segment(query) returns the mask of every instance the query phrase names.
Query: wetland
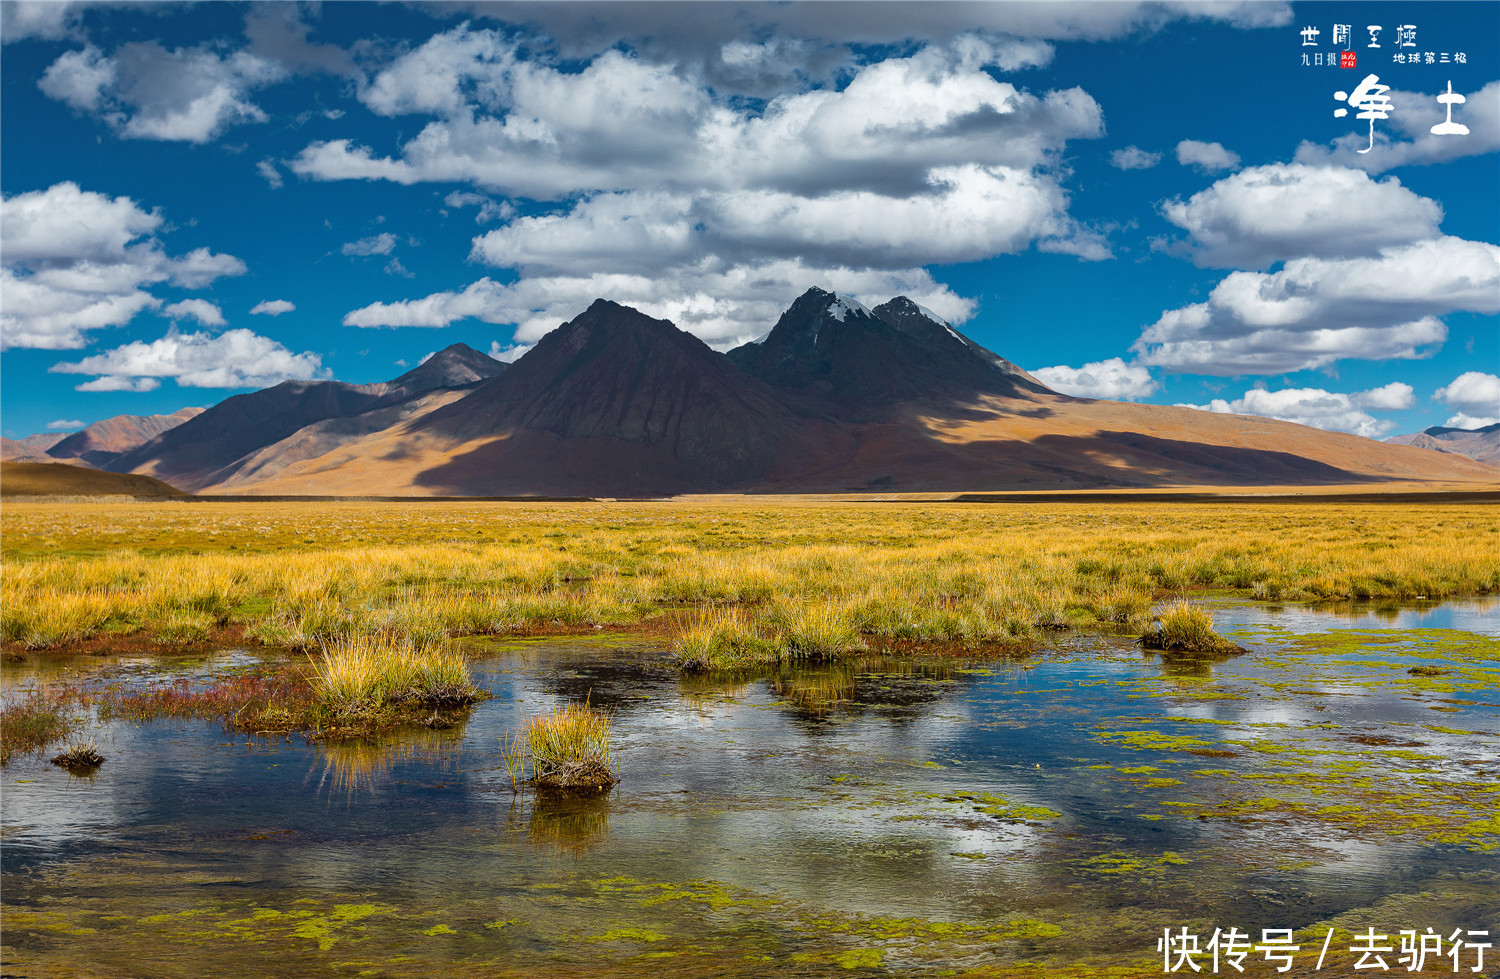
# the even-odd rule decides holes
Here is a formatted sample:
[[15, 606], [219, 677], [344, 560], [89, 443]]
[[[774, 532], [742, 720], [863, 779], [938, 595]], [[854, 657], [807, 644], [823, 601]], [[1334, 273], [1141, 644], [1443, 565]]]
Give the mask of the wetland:
[[[701, 524], [689, 533], [629, 509], [607, 517], [629, 531], [565, 530], [563, 561], [586, 563], [593, 582], [551, 580], [555, 609], [607, 578], [673, 580], [666, 570], [751, 552], [770, 567], [793, 547], [896, 563], [920, 548], [950, 625], [900, 633], [854, 607], [879, 581], [745, 575], [743, 592], [694, 598], [650, 595], [652, 613], [538, 622], [511, 629], [446, 630], [432, 641], [464, 658], [472, 693], [344, 738], [315, 727], [240, 725], [229, 712], [129, 712], [131, 702], [269, 685], [319, 654], [249, 637], [288, 593], [237, 578], [224, 624], [185, 644], [154, 630], [133, 567], [219, 555], [229, 546], [187, 526], [207, 512], [184, 506], [126, 513], [128, 553], [89, 544], [87, 507], [5, 527], [7, 605], [29, 587], [96, 589], [102, 561], [116, 561], [117, 605], [90, 639], [39, 649], [8, 641], [0, 705], [48, 702], [70, 730], [50, 748], [18, 747], [0, 770], [5, 971], [31, 976], [500, 975], [803, 975], [1160, 976], [1163, 930], [1287, 929], [1301, 949], [1290, 975], [1309, 974], [1332, 928], [1322, 974], [1353, 975], [1355, 933], [1498, 931], [1500, 909], [1500, 600], [1436, 591], [1441, 579], [1493, 591], [1493, 556], [1467, 550], [1444, 572], [1438, 550], [1333, 555], [1333, 534], [1296, 549], [1301, 511], [1251, 540], [1172, 529], [1165, 508], [923, 512], [856, 512], [827, 540], [777, 539], [770, 515], [728, 513], [725, 542], [690, 548], [723, 513], [673, 512]], [[686, 668], [673, 643], [705, 608], [755, 620], [761, 608], [833, 597], [861, 642], [836, 657], [778, 657], [723, 669]], [[560, 795], [514, 782], [506, 752], [528, 723], [585, 704], [607, 716], [615, 784], [596, 794]], [[1061, 619], [994, 633], [1012, 551], [967, 561], [1009, 531], [1030, 541], [1029, 560], [1051, 556]], [[1187, 655], [1142, 649], [1133, 638], [1156, 611], [1187, 599], [1241, 655]], [[348, 623], [453, 584], [440, 557], [425, 576], [332, 593]], [[259, 542], [229, 541], [257, 560], [278, 548], [347, 563], [375, 531], [293, 547], [265, 510]], [[1324, 601], [1257, 601], [1255, 581], [1307, 597], [1357, 581], [1403, 594]], [[1459, 507], [1394, 524], [1469, 523], [1467, 539], [1488, 543], [1493, 518]], [[92, 740], [104, 763], [76, 774], [49, 762], [58, 748]], [[487, 527], [529, 548], [542, 514], [524, 509]], [[1419, 537], [1349, 511], [1350, 540]], [[1110, 588], [1139, 590], [1123, 619], [1097, 614]], [[1135, 573], [1153, 560], [1187, 577], [1175, 588]], [[1242, 584], [1204, 581], [1210, 566], [1245, 574]], [[1243, 963], [1248, 974], [1277, 973], [1258, 951]], [[431, 547], [485, 554], [471, 544], [439, 539]], [[422, 533], [388, 517], [387, 537]]]

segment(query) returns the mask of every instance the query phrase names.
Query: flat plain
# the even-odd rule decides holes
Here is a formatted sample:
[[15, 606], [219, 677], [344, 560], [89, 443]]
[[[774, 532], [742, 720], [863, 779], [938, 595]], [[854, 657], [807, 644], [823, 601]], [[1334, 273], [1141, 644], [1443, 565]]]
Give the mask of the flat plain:
[[1158, 600], [1208, 591], [1276, 601], [1445, 598], [1500, 591], [1500, 510], [1485, 504], [1278, 502], [827, 503], [756, 502], [268, 502], [9, 503], [3, 515], [3, 637], [8, 648], [64, 648], [91, 641], [150, 642], [181, 646], [219, 644], [227, 631], [263, 645], [302, 648], [356, 635], [387, 632], [423, 641], [455, 636], [623, 628], [681, 633], [705, 615], [733, 612], [767, 624], [813, 615], [873, 642], [1020, 642], [1057, 627], [1141, 628]]

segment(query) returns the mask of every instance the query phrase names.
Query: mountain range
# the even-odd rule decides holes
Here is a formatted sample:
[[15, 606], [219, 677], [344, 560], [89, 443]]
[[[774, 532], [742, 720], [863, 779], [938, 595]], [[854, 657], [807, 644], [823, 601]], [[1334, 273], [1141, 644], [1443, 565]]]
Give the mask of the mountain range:
[[1431, 427], [1418, 434], [1394, 436], [1385, 440], [1389, 444], [1409, 445], [1441, 452], [1454, 453], [1491, 465], [1500, 466], [1500, 423], [1474, 429], [1461, 429], [1439, 426]]
[[764, 338], [722, 354], [668, 322], [603, 299], [544, 337], [513, 365], [502, 364], [462, 344], [451, 345], [393, 381], [366, 386], [330, 381], [292, 381], [170, 416], [110, 419], [42, 450], [111, 471], [147, 474], [186, 491], [214, 494], [473, 496], [546, 495], [630, 497], [713, 492], [860, 492], [1030, 490], [1379, 483], [1394, 481], [1495, 484], [1500, 470], [1453, 452], [1387, 443], [1261, 418], [1061, 395], [904, 296], [872, 308], [813, 288], [793, 303]]

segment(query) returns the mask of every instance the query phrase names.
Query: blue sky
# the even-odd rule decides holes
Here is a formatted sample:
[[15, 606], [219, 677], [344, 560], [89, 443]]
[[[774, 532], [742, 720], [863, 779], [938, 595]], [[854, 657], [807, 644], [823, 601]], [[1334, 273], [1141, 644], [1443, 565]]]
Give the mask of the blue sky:
[[[722, 350], [765, 332], [795, 296], [815, 285], [873, 304], [904, 293], [949, 318], [976, 340], [1070, 393], [1272, 416], [1377, 437], [1449, 422], [1471, 428], [1500, 418], [1500, 3], [1002, 3], [116, 4], [3, 2], [1, 81], [0, 431], [12, 438], [115, 416], [167, 412], [296, 377], [383, 381], [454, 341], [509, 360], [601, 295], [670, 319]], [[1360, 120], [1359, 85], [1373, 73], [1390, 103], [1384, 118]], [[1450, 81], [1467, 135], [1433, 134]], [[1348, 50], [1354, 69], [1316, 64]]]

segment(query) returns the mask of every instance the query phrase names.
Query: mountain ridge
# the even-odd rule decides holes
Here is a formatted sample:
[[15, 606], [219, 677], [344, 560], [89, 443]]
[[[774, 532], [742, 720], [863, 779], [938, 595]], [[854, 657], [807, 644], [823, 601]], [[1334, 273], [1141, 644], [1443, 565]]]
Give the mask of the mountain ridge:
[[1061, 395], [904, 296], [870, 308], [826, 290], [811, 289], [790, 306], [764, 338], [722, 354], [668, 322], [603, 298], [543, 337], [517, 362], [505, 366], [462, 344], [449, 347], [392, 381], [370, 385], [297, 381], [229, 398], [114, 462], [198, 493], [305, 495], [654, 497], [688, 493], [966, 492], [1195, 486], [1324, 485], [1411, 481], [1496, 484], [1500, 470], [1462, 457], [1258, 418]]

